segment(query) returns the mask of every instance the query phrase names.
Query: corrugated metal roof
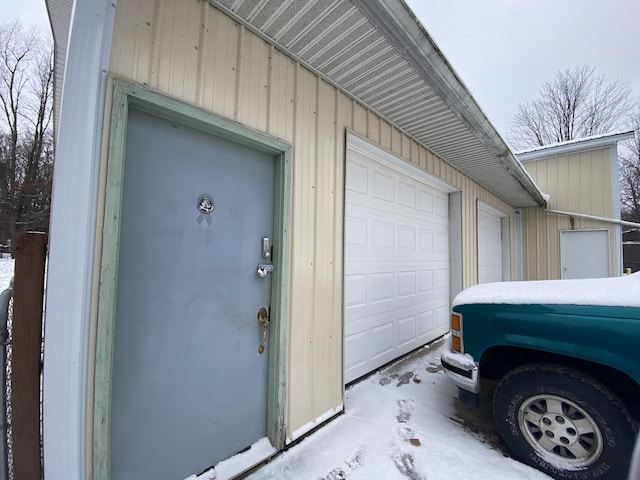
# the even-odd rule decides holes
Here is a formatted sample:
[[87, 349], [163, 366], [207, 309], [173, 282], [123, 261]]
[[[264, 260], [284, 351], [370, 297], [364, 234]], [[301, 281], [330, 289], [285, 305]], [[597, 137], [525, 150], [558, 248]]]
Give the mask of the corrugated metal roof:
[[[244, 24], [387, 120], [514, 207], [522, 207], [545, 203], [542, 194], [479, 107], [430, 37], [405, 3], [400, 0], [208, 0]], [[65, 32], [70, 18], [54, 17], [54, 6], [67, 7], [74, 0], [47, 0], [54, 32]], [[65, 50], [56, 52], [63, 57]]]

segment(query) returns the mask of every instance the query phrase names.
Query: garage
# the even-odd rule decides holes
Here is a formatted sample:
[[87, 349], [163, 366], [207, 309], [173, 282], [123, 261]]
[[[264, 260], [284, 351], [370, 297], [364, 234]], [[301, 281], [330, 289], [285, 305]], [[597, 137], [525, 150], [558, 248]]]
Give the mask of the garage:
[[347, 166], [345, 196], [345, 383], [348, 383], [448, 332], [449, 293], [449, 194], [453, 189], [414, 166], [354, 136], [348, 135]]
[[504, 271], [504, 266], [508, 265], [505, 261], [504, 255], [508, 253], [508, 245], [503, 237], [503, 230], [507, 233], [509, 229], [503, 229], [503, 220], [504, 214], [479, 201], [478, 204], [477, 218], [478, 240], [478, 283], [500, 282], [498, 281], [508, 280], [508, 273]]

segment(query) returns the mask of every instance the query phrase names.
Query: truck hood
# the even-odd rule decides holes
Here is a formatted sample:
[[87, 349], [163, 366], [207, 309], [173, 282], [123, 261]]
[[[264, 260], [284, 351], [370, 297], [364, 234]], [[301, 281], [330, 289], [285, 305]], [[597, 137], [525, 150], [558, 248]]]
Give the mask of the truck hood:
[[489, 283], [468, 288], [454, 298], [453, 306], [468, 304], [557, 304], [640, 307], [640, 272], [620, 277], [573, 280], [527, 281]]

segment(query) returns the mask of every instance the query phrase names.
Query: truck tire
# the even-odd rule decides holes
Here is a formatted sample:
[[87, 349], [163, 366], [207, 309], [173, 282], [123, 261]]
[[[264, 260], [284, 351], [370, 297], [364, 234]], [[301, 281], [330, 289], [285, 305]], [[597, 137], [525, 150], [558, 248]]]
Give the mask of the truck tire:
[[537, 363], [516, 368], [503, 377], [495, 391], [493, 404], [495, 418], [499, 432], [515, 458], [557, 479], [577, 478], [584, 479], [626, 479], [635, 438], [635, 425], [628, 412], [619, 399], [607, 388], [592, 377], [576, 369], [557, 364]]

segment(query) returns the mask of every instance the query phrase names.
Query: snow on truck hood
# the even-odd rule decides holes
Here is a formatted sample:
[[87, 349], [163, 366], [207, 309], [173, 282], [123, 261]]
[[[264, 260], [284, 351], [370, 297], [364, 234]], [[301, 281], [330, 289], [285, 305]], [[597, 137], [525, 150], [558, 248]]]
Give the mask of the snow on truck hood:
[[590, 279], [568, 280], [527, 281], [491, 283], [483, 284], [468, 288], [456, 296], [453, 302], [453, 306], [468, 304], [559, 304], [640, 307], [640, 272], [620, 277]]

